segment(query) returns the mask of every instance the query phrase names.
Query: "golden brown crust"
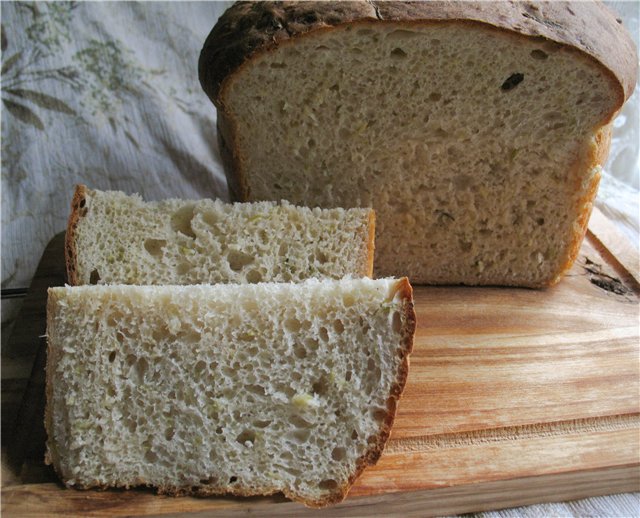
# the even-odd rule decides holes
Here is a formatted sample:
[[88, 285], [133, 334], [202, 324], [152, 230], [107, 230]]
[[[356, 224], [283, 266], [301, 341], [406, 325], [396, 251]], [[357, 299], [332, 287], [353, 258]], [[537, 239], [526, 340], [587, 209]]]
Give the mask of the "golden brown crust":
[[638, 64], [633, 40], [612, 12], [600, 2], [474, 2], [470, 1], [384, 2], [362, 0], [347, 2], [237, 2], [222, 15], [205, 41], [199, 60], [199, 76], [202, 87], [217, 107], [224, 107], [223, 93], [225, 82], [246, 62], [257, 54], [277, 47], [288, 40], [322, 29], [328, 29], [356, 22], [394, 23], [451, 22], [470, 21], [523, 36], [548, 40], [573, 48], [594, 60], [614, 78], [620, 89], [619, 108], [635, 89]]
[[68, 284], [74, 286], [79, 284], [78, 271], [76, 241], [76, 232], [80, 220], [86, 213], [86, 199], [88, 191], [87, 187], [79, 183], [75, 189], [71, 204], [71, 211], [68, 222], [65, 238], [65, 259]]
[[374, 253], [375, 249], [375, 225], [376, 215], [374, 210], [370, 209], [368, 221], [368, 232], [367, 255], [367, 269], [365, 273], [367, 277], [373, 278]]
[[305, 503], [312, 507], [321, 507], [342, 501], [355, 481], [366, 467], [375, 465], [379, 459], [389, 438], [390, 434], [397, 412], [397, 405], [405, 386], [409, 371], [409, 356], [413, 349], [414, 338], [416, 327], [416, 316], [414, 307], [412, 287], [407, 277], [403, 277], [397, 281], [396, 290], [403, 302], [404, 320], [404, 337], [402, 347], [398, 352], [401, 359], [396, 381], [392, 387], [387, 402], [387, 414], [378, 435], [370, 438], [370, 447], [356, 463], [356, 468], [346, 484], [334, 495], [325, 501], [321, 501], [318, 505]]
[[580, 185], [582, 179], [577, 178], [576, 190], [584, 194], [576, 201], [580, 211], [575, 223], [574, 230], [565, 260], [554, 277], [547, 282], [538, 287], [550, 287], [558, 283], [566, 272], [570, 269], [578, 256], [582, 242], [586, 233], [591, 213], [601, 177], [601, 173], [597, 168], [607, 160], [610, 148], [612, 129], [612, 122], [600, 128], [594, 137], [587, 154], [585, 170], [594, 172], [593, 176], [589, 178], [587, 186]]

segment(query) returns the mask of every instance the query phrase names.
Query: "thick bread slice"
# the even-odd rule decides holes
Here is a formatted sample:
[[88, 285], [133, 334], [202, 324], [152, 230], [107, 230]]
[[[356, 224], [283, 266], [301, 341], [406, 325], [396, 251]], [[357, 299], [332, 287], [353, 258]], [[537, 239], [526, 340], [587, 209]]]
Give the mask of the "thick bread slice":
[[389, 434], [408, 372], [408, 356], [412, 348], [415, 323], [411, 287], [406, 278], [374, 280], [363, 278], [299, 283], [196, 286], [88, 286], [49, 289], [47, 333], [48, 339], [46, 428], [48, 433], [47, 462], [52, 464], [66, 485], [80, 488], [149, 485], [166, 494], [211, 494], [260, 495], [282, 491], [289, 498], [318, 507], [341, 501], [361, 471], [378, 460]]
[[73, 199], [66, 237], [66, 255], [68, 282], [72, 285], [97, 284], [169, 284], [285, 282], [297, 282], [311, 277], [336, 279], [345, 276], [372, 276], [375, 217], [371, 209], [337, 209], [325, 210], [294, 206], [284, 201], [280, 204], [272, 202], [233, 204], [208, 199], [197, 201], [172, 199], [159, 202], [145, 202], [137, 195], [129, 196], [121, 192], [102, 192], [78, 185]]
[[199, 65], [200, 83], [218, 109], [218, 134], [232, 193], [239, 200], [287, 199], [293, 203], [324, 207], [371, 206], [377, 211], [375, 273], [382, 276], [408, 274], [413, 282], [543, 286], [556, 283], [576, 257], [587, 224], [600, 175], [600, 167], [608, 153], [612, 118], [635, 87], [638, 60], [631, 38], [609, 10], [598, 2], [275, 2], [235, 4], [217, 21], [202, 50]]

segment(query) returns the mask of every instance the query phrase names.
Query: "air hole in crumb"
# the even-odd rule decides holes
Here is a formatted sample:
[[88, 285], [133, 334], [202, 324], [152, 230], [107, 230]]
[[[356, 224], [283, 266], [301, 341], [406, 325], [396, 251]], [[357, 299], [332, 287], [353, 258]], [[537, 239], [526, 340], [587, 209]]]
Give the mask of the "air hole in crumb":
[[297, 332], [301, 329], [301, 324], [299, 320], [295, 318], [290, 318], [285, 320], [284, 325], [285, 329], [290, 332]]
[[317, 381], [312, 385], [313, 392], [319, 395], [324, 395], [328, 392], [328, 388], [329, 384], [324, 376]]
[[218, 220], [218, 218], [215, 212], [211, 211], [211, 212], [207, 211], [202, 213], [202, 218], [205, 223], [209, 226], [214, 228], [217, 224]]
[[390, 54], [391, 57], [397, 59], [403, 59], [407, 57], [407, 53], [402, 49], [398, 47], [392, 50]]
[[312, 351], [314, 351], [318, 349], [319, 345], [318, 341], [313, 338], [309, 337], [304, 340], [304, 344], [306, 348]]
[[242, 270], [246, 266], [254, 262], [254, 258], [253, 257], [240, 251], [230, 250], [227, 256], [227, 260], [231, 269], [236, 272]]
[[429, 95], [429, 100], [435, 102], [440, 100], [442, 96], [440, 93], [434, 92]]
[[154, 463], [158, 460], [158, 456], [153, 451], [149, 450], [145, 453], [145, 459], [147, 462]]
[[300, 344], [296, 344], [294, 347], [294, 355], [299, 359], [303, 359], [308, 355], [304, 346]]
[[505, 80], [501, 86], [502, 91], [508, 91], [514, 88], [524, 80], [524, 74], [520, 73], [514, 73]]
[[148, 368], [148, 363], [145, 358], [141, 358], [137, 361], [136, 366], [136, 372], [138, 376], [139, 380], [143, 380]]
[[151, 255], [155, 257], [160, 256], [162, 252], [163, 247], [167, 244], [166, 240], [156, 239], [152, 239], [150, 238], [145, 240], [144, 245], [145, 250]]
[[254, 420], [253, 423], [254, 426], [261, 429], [265, 428], [270, 425], [272, 421], [268, 420]]
[[350, 381], [352, 377], [352, 372], [349, 370], [348, 370], [345, 375], [345, 381]]
[[215, 431], [215, 433], [219, 435], [223, 433], [223, 431], [222, 427], [218, 426]]
[[345, 293], [343, 296], [343, 303], [345, 307], [349, 307], [355, 304], [355, 297], [350, 293]]
[[247, 384], [249, 385], [245, 385], [245, 390], [249, 392], [257, 395], [264, 396], [266, 393], [264, 387], [260, 385], [254, 384]]
[[545, 219], [541, 217], [536, 219], [536, 223], [540, 226], [544, 225], [545, 221]]
[[97, 269], [95, 269], [91, 271], [90, 276], [90, 284], [92, 285], [96, 285], [101, 279], [101, 278]]
[[334, 322], [334, 330], [339, 334], [345, 331], [343, 330], [345, 329], [342, 321], [338, 319], [337, 318]]
[[173, 428], [171, 427], [170, 427], [165, 430], [165, 439], [168, 441], [172, 440], [172, 439], [174, 436], [175, 432]]
[[381, 422], [382, 421], [387, 417], [387, 413], [385, 410], [381, 409], [377, 409], [372, 412], [372, 416], [377, 422]]
[[371, 371], [375, 370], [376, 366], [375, 361], [372, 359], [374, 358], [369, 358], [367, 362], [367, 370]]
[[356, 440], [359, 436], [358, 432], [355, 430], [354, 429], [351, 435], [351, 439], [353, 440]]
[[400, 312], [395, 312], [393, 313], [392, 322], [392, 328], [395, 333], [399, 333], [401, 331], [402, 327], [402, 320]]
[[292, 436], [296, 441], [300, 443], [304, 443], [308, 441], [309, 437], [310, 437], [311, 431], [310, 429], [298, 429], [293, 432]]
[[335, 448], [334, 448], [331, 455], [333, 460], [339, 461], [344, 459], [346, 455], [346, 449], [342, 447], [337, 447]]
[[328, 480], [323, 480], [319, 485], [318, 487], [323, 490], [332, 490], [337, 489], [338, 485], [336, 481], [332, 479], [326, 479]]
[[533, 49], [530, 54], [532, 58], [539, 60], [544, 60], [548, 58], [548, 54], [545, 52], [539, 49]]
[[188, 273], [191, 269], [191, 265], [185, 262], [182, 262], [177, 265], [176, 272], [180, 275], [184, 275]]
[[194, 372], [196, 377], [200, 377], [206, 368], [206, 363], [201, 360], [196, 363], [196, 364], [194, 368]]
[[329, 337], [327, 329], [325, 327], [321, 327], [319, 330], [319, 336], [322, 341], [327, 342], [329, 339]]
[[253, 284], [262, 282], [262, 275], [260, 271], [256, 270], [250, 270], [246, 275], [246, 281]]
[[246, 332], [240, 333], [237, 338], [242, 341], [249, 342], [255, 340], [256, 336], [252, 331], [248, 331]]
[[297, 428], [303, 429], [304, 428], [309, 428], [311, 427], [311, 423], [302, 418], [301, 416], [297, 415], [291, 415], [289, 419], [291, 423], [292, 424]]
[[239, 434], [236, 438], [236, 441], [245, 446], [249, 443], [252, 445], [254, 444], [256, 437], [255, 432], [251, 430], [245, 430]]
[[318, 263], [322, 264], [326, 264], [328, 262], [328, 258], [326, 254], [323, 252], [319, 250], [315, 253]]
[[171, 219], [171, 225], [173, 230], [192, 238], [196, 237], [192, 227], [192, 222], [194, 215], [195, 205], [186, 205], [175, 212]]
[[237, 476], [232, 476], [231, 478], [230, 476], [229, 482], [230, 484], [233, 483], [237, 482], [238, 478]]
[[84, 208], [86, 204], [86, 199], [84, 198], [82, 198], [79, 203], [79, 206], [80, 208]]
[[113, 363], [116, 357], [116, 351], [111, 351], [111, 352], [108, 357], [108, 361], [111, 363]]

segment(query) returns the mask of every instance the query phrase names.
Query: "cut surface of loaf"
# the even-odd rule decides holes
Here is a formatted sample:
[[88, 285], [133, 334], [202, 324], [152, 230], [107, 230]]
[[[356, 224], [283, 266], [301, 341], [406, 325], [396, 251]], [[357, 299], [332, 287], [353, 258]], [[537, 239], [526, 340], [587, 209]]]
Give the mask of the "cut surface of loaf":
[[137, 195], [130, 196], [120, 192], [91, 190], [79, 184], [73, 199], [66, 239], [67, 275], [71, 285], [98, 284], [166, 284], [296, 282], [309, 278], [333, 278], [371, 276], [373, 264], [374, 214], [370, 209], [314, 209], [294, 206], [285, 201], [281, 203], [270, 202], [229, 204], [218, 200], [205, 199], [197, 201], [172, 199], [156, 202], [145, 202]]
[[86, 286], [49, 289], [46, 429], [48, 434], [47, 458], [67, 485], [79, 488], [148, 485], [170, 494], [215, 494], [258, 495], [279, 492], [313, 507], [341, 501], [361, 470], [377, 461], [386, 443], [408, 372], [408, 356], [412, 348], [415, 323], [411, 287], [406, 279], [360, 279], [271, 284], [172, 286]]
[[633, 43], [613, 14], [596, 2], [300, 2], [235, 4], [217, 22], [202, 50], [199, 67], [201, 83], [218, 108], [218, 134], [226, 162], [230, 188], [237, 198], [253, 200], [287, 199], [294, 203], [321, 206], [364, 206], [376, 209], [377, 223], [375, 275], [408, 275], [412, 282], [516, 285], [536, 287], [555, 283], [575, 259], [587, 225], [602, 166], [608, 152], [612, 118], [634, 88], [637, 65]]

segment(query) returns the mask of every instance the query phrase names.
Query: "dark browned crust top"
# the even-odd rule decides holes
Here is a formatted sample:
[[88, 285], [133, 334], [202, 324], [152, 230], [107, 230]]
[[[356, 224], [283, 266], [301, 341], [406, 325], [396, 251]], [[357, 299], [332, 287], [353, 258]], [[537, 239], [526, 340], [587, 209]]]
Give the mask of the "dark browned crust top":
[[222, 92], [225, 81], [244, 63], [255, 54], [275, 48], [281, 43], [318, 29], [327, 29], [355, 22], [449, 22], [454, 21], [475, 22], [526, 36], [548, 40], [573, 48], [591, 57], [608, 70], [620, 88], [618, 108], [629, 98], [635, 88], [638, 64], [634, 43], [618, 18], [603, 3], [588, 1], [583, 2], [447, 1], [422, 1], [412, 2], [360, 0], [330, 2], [314, 1], [306, 2], [238, 2], [228, 9], [219, 19], [206, 40], [199, 59], [199, 76], [202, 87], [216, 106], [223, 107]]

